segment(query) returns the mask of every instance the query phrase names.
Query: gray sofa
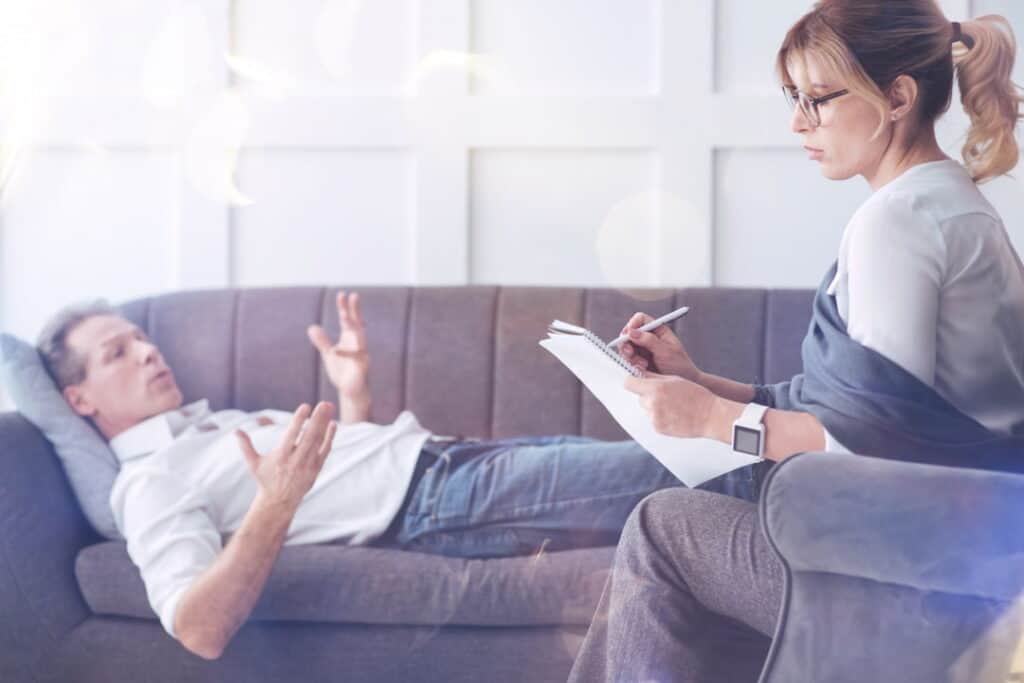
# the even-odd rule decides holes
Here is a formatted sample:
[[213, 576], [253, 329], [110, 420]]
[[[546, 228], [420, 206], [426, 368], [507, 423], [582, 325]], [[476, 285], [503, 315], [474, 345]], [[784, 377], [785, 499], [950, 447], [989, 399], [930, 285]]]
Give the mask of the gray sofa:
[[[141, 581], [121, 542], [104, 542], [86, 524], [48, 441], [17, 412], [0, 414], [0, 681], [564, 681], [601, 590], [614, 548], [596, 548], [500, 560], [456, 560], [375, 547], [313, 546], [284, 548], [252, 617], [218, 661], [207, 662], [191, 654], [164, 633], [148, 605]], [[1006, 475], [970, 473], [971, 501], [984, 506], [990, 489], [998, 493], [983, 517], [958, 513], [961, 498], [943, 503], [940, 525], [930, 523], [932, 493], [961, 486], [964, 472], [846, 456], [805, 454], [774, 468], [762, 513], [783, 555], [793, 555], [785, 614], [764, 681], [939, 680], [908, 675], [942, 669], [929, 647], [941, 644], [944, 662], [964, 650], [1018, 592], [1024, 546], [1016, 529], [985, 535], [1001, 505], [1018, 505], [1020, 480]], [[360, 288], [373, 356], [374, 420], [387, 422], [407, 407], [435, 432], [486, 437], [569, 432], [617, 440], [625, 436], [597, 402], [536, 343], [553, 317], [576, 321], [611, 337], [634, 310], [668, 311], [684, 302], [693, 310], [676, 328], [703, 369], [749, 382], [778, 381], [799, 371], [799, 346], [809, 318], [811, 291], [716, 289], [641, 292], [642, 302], [614, 290], [549, 288]], [[213, 407], [293, 409], [298, 403], [335, 397], [304, 330], [314, 320], [336, 330], [332, 288], [294, 287], [177, 293], [124, 303], [120, 310], [154, 337], [176, 374], [187, 401], [207, 397]], [[852, 675], [872, 657], [876, 617], [906, 641], [920, 642], [899, 677]], [[886, 596], [937, 596], [944, 608], [911, 615], [932, 621], [901, 621], [901, 611], [875, 602], [879, 590]], [[859, 505], [882, 510], [909, 488], [918, 502], [899, 507], [894, 532], [875, 535]], [[878, 609], [860, 609], [848, 630], [847, 656], [837, 657], [825, 623], [841, 610], [865, 601]], [[984, 560], [985, 572], [973, 575], [967, 557], [945, 551], [929, 556], [947, 532], [974, 539], [968, 550]], [[878, 486], [898, 467], [900, 490]], [[835, 669], [821, 668], [807, 669], [809, 657], [835, 662]], [[842, 514], [815, 519], [839, 500]], [[941, 643], [924, 624], [939, 623]], [[956, 629], [967, 609], [972, 627]], [[845, 467], [840, 479], [830, 477], [830, 467]], [[854, 496], [848, 487], [879, 492]]]

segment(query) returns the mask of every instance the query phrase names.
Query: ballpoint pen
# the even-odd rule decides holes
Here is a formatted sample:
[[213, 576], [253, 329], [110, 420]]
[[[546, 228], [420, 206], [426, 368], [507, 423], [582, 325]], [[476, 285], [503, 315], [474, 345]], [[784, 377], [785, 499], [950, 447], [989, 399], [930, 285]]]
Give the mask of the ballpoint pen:
[[[689, 311], [688, 307], [684, 306], [647, 323], [639, 327], [637, 331], [649, 332], [664, 324], [671, 322], [683, 316]], [[609, 348], [614, 348], [628, 339], [628, 335], [620, 335], [607, 344]]]

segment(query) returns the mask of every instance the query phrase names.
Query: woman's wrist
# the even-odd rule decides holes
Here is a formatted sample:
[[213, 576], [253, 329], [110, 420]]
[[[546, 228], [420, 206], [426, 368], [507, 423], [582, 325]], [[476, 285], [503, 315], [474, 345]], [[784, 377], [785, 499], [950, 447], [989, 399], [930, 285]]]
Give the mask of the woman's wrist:
[[705, 425], [704, 434], [705, 438], [714, 439], [728, 444], [732, 444], [732, 425], [739, 417], [745, 408], [745, 404], [714, 395]]

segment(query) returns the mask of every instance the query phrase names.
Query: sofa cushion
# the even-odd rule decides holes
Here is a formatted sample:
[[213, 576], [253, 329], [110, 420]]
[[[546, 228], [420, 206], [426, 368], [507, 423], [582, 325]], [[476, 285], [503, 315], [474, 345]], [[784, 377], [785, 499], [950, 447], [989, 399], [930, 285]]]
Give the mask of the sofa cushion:
[[116, 458], [104, 439], [92, 426], [90, 422], [73, 411], [54, 382], [36, 348], [12, 335], [0, 333], [0, 377], [21, 414], [38, 428], [53, 445], [84, 514], [96, 531], [108, 538], [122, 538], [116, 527], [108, 498], [119, 469]]
[[[467, 560], [382, 548], [335, 545], [307, 545], [284, 547], [250, 618], [263, 621], [308, 621], [370, 624], [512, 626], [539, 625], [587, 625], [591, 620], [608, 573], [614, 551], [613, 547], [574, 550], [505, 559]], [[124, 542], [106, 542], [84, 548], [77, 556], [75, 568], [78, 582], [87, 603], [95, 614], [157, 619], [148, 602], [140, 574], [128, 556]]]

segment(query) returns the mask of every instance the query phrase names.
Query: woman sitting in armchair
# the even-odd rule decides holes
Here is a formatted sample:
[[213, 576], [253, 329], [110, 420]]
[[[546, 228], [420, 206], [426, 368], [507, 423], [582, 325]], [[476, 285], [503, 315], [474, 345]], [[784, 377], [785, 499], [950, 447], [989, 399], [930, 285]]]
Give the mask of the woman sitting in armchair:
[[[1011, 29], [1003, 17], [989, 16], [960, 24], [948, 22], [933, 0], [822, 0], [789, 30], [778, 53], [776, 68], [793, 111], [791, 126], [827, 178], [839, 181], [861, 175], [874, 191], [846, 224], [837, 260], [825, 276], [814, 300], [812, 322], [802, 346], [803, 374], [777, 386], [751, 386], [701, 373], [668, 327], [646, 334], [633, 330], [623, 355], [657, 376], [627, 380], [649, 411], [658, 430], [679, 436], [715, 436], [748, 450], [737, 436], [746, 432], [769, 465], [799, 452], [825, 450], [984, 469], [1024, 471], [1024, 268], [997, 213], [976, 185], [1015, 167], [1019, 152], [1014, 136], [1022, 98], [1009, 77], [1016, 52]], [[758, 677], [777, 624], [784, 582], [783, 570], [764, 537], [755, 502], [680, 487], [650, 495], [633, 511], [620, 541], [613, 571], [571, 676], [571, 681], [753, 681]], [[964, 165], [946, 156], [936, 141], [935, 122], [950, 104], [954, 74], [971, 124], [963, 149]], [[626, 327], [635, 328], [650, 318], [637, 314]]]

